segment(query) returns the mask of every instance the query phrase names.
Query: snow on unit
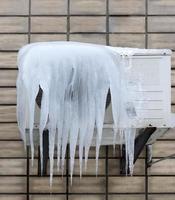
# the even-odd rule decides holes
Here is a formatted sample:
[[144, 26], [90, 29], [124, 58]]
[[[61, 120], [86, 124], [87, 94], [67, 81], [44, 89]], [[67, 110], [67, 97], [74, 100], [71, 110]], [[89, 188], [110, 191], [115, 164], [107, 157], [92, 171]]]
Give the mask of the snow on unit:
[[[40, 135], [40, 143], [41, 163], [43, 162], [42, 147], [42, 138], [43, 130], [47, 128], [49, 131], [49, 147], [50, 169], [50, 184], [52, 184], [54, 158], [54, 149], [57, 148], [57, 167], [63, 171], [67, 144], [70, 143], [70, 168], [71, 182], [73, 173], [75, 152], [77, 144], [79, 147], [80, 176], [82, 175], [83, 161], [83, 156], [85, 156], [85, 161], [84, 165], [86, 169], [88, 154], [93, 136], [96, 133], [96, 174], [98, 169], [98, 160], [103, 128], [107, 93], [110, 89], [113, 121], [114, 143], [115, 147], [116, 140], [121, 143], [125, 143], [126, 147], [126, 166], [129, 166], [131, 174], [133, 170], [134, 142], [136, 129], [132, 125], [132, 121], [139, 120], [135, 108], [133, 98], [128, 89], [127, 76], [132, 66], [132, 61], [131, 56], [135, 53], [137, 49], [125, 48], [119, 48], [114, 51], [112, 47], [85, 43], [73, 42], [42, 42], [38, 43], [29, 44], [20, 49], [18, 56], [18, 65], [19, 71], [17, 81], [17, 119], [22, 139], [26, 146], [26, 128], [29, 127], [30, 141], [32, 161], [34, 157], [34, 146], [33, 135], [35, 108], [35, 103], [36, 97], [40, 88], [43, 90], [41, 103], [39, 131]], [[130, 57], [129, 62], [122, 58], [126, 55]], [[139, 87], [138, 83], [135, 87]]]

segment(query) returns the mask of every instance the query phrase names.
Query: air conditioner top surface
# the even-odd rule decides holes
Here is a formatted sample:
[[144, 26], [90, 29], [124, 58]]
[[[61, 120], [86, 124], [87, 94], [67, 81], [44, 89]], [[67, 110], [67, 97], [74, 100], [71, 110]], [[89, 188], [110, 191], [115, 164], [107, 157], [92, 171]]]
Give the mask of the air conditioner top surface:
[[171, 55], [172, 53], [173, 52], [169, 49], [144, 49], [136, 48], [120, 47], [115, 47], [109, 46], [107, 47], [122, 55], [128, 55], [128, 53], [132, 54], [134, 56], [139, 56], [139, 55], [143, 56], [147, 56], [151, 55], [149, 56], [154, 55], [152, 56], [158, 55], [162, 56], [162, 55], [166, 56], [167, 55]]

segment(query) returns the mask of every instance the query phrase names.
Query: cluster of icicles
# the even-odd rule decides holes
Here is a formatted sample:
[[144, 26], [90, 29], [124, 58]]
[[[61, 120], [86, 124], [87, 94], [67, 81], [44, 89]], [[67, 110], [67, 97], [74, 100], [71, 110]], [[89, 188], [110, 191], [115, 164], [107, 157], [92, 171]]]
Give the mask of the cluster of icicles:
[[[110, 90], [111, 98], [114, 136], [113, 143], [114, 147], [116, 142], [125, 144], [126, 152], [126, 166], [129, 166], [131, 174], [133, 170], [134, 140], [136, 129], [134, 129], [130, 123], [130, 118], [134, 116], [129, 115], [127, 110], [131, 111], [135, 110], [132, 97], [128, 91], [126, 77], [127, 72], [132, 66], [131, 59], [127, 60], [123, 59], [123, 55], [131, 56], [135, 53], [135, 49], [131, 49], [119, 48], [114, 51], [112, 47], [101, 45], [73, 42], [45, 42], [41, 43], [35, 43], [24, 46], [20, 51], [18, 57], [18, 64], [19, 72], [17, 80], [17, 116], [20, 132], [25, 144], [26, 142], [26, 129], [29, 128], [30, 141], [32, 160], [34, 156], [34, 147], [33, 134], [35, 110], [35, 101], [40, 87], [43, 92], [41, 101], [39, 131], [40, 139], [41, 167], [43, 160], [43, 151], [42, 138], [43, 130], [47, 128], [49, 131], [49, 147], [50, 169], [50, 184], [52, 184], [53, 169], [54, 161], [54, 151], [56, 146], [57, 152], [57, 168], [64, 171], [64, 160], [68, 142], [70, 146], [70, 169], [71, 181], [73, 173], [75, 152], [77, 144], [79, 147], [79, 155], [80, 177], [82, 174], [83, 164], [86, 170], [88, 155], [94, 133], [96, 137], [96, 174], [98, 167], [98, 159], [103, 130], [105, 111], [106, 99], [108, 91]], [[123, 127], [123, 123], [128, 127]], [[83, 163], [83, 156], [85, 158]]]

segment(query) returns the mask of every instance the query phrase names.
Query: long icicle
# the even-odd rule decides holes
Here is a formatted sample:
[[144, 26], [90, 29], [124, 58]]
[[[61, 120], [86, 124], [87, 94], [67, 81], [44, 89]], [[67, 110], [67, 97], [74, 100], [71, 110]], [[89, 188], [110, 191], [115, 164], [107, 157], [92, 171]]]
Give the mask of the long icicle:
[[[26, 90], [23, 85], [23, 83], [20, 76], [22, 74], [19, 74], [17, 80], [17, 85], [16, 83], [17, 87], [17, 116], [18, 126], [20, 130], [21, 137], [24, 142], [24, 146], [26, 150], [26, 134], [27, 118], [27, 106], [25, 105], [28, 105], [27, 101]], [[23, 94], [24, 95], [19, 95], [19, 94]]]
[[50, 167], [50, 188], [52, 185], [53, 175], [54, 159], [55, 140], [56, 132], [56, 124], [57, 120], [56, 115], [57, 117], [55, 110], [56, 109], [57, 111], [56, 106], [56, 104], [55, 99], [57, 99], [53, 97], [55, 97], [55, 93], [54, 90], [50, 93], [51, 97], [51, 101], [49, 105], [49, 126], [48, 124], [49, 128], [49, 151]]
[[63, 137], [63, 132], [64, 126], [63, 126], [65, 115], [65, 94], [67, 82], [66, 75], [66, 69], [61, 67], [61, 63], [59, 63], [59, 69], [58, 74], [60, 74], [60, 76], [58, 76], [58, 88], [56, 96], [58, 103], [57, 103], [58, 108], [57, 113], [57, 124], [56, 128], [57, 142], [56, 140], [57, 146], [57, 170], [59, 171], [61, 167], [60, 165], [60, 161]]
[[71, 95], [72, 107], [72, 118], [70, 126], [70, 135], [69, 139], [70, 147], [70, 171], [71, 183], [72, 185], [72, 180], [74, 165], [74, 160], [76, 147], [78, 138], [79, 128], [79, 120], [78, 116], [79, 110], [78, 105], [79, 101], [78, 103], [79, 98], [78, 98], [80, 83], [80, 79], [79, 81], [80, 74], [78, 73], [78, 69], [75, 69], [72, 81], [72, 91]]
[[[80, 175], [81, 178], [82, 174], [82, 168], [83, 162], [84, 144], [84, 140], [85, 136], [87, 133], [87, 123], [86, 123], [88, 119], [88, 110], [87, 105], [86, 107], [88, 101], [87, 94], [87, 87], [86, 80], [85, 71], [82, 71], [82, 78], [80, 80], [79, 97], [79, 130], [79, 161]], [[85, 70], [85, 68], [81, 69], [84, 70]]]
[[[98, 78], [97, 87], [98, 88], [96, 92], [96, 99], [95, 97], [96, 105], [96, 126], [97, 130], [96, 147], [96, 176], [98, 172], [98, 163], [99, 151], [101, 143], [102, 135], [104, 120], [105, 113], [106, 101], [107, 96], [109, 89], [109, 81], [107, 76], [105, 75], [107, 74], [106, 71], [101, 70], [101, 68], [99, 68]], [[106, 80], [103, 79], [105, 78]]]
[[38, 85], [34, 85], [34, 88], [33, 86], [32, 91], [28, 92], [31, 96], [29, 99], [29, 108], [30, 112], [29, 117], [29, 131], [31, 151], [31, 157], [32, 165], [33, 167], [34, 155], [34, 148], [33, 133], [34, 120], [35, 110], [35, 100], [39, 89]]
[[93, 79], [91, 79], [92, 74], [88, 71], [87, 78], [87, 102], [88, 116], [87, 121], [88, 119], [87, 128], [86, 134], [84, 139], [85, 155], [85, 172], [87, 168], [87, 165], [88, 155], [92, 140], [94, 132], [95, 124], [95, 100], [96, 82], [96, 74], [93, 70], [95, 69], [91, 69], [94, 76], [93, 75]]

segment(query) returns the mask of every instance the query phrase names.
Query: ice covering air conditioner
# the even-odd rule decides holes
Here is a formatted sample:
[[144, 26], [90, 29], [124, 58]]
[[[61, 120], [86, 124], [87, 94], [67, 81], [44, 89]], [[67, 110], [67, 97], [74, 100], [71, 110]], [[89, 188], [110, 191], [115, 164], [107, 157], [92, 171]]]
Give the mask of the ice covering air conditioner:
[[[51, 179], [53, 170], [53, 160], [54, 146], [57, 145], [57, 164], [63, 171], [64, 165], [64, 158], [67, 144], [70, 143], [70, 150], [71, 178], [73, 173], [74, 158], [76, 145], [79, 144], [80, 168], [80, 176], [82, 172], [82, 158], [85, 153], [85, 166], [87, 161], [90, 146], [96, 145], [96, 162], [98, 166], [98, 156], [100, 145], [112, 145], [125, 143], [126, 149], [126, 163], [132, 174], [134, 157], [140, 150], [134, 154], [134, 144], [135, 134], [139, 136], [139, 130], [151, 127], [154, 133], [154, 128], [166, 129], [173, 126], [172, 122], [171, 105], [171, 51], [166, 49], [146, 49], [122, 48], [73, 42], [47, 42], [27, 45], [20, 50], [18, 57], [18, 63], [19, 71], [17, 83], [17, 111], [18, 123], [22, 137], [25, 143], [31, 145], [32, 159], [34, 154], [34, 144], [39, 143], [41, 152], [43, 152], [42, 140], [43, 130], [49, 129], [49, 152], [51, 172]], [[41, 110], [35, 102], [40, 92], [39, 100], [41, 105]], [[105, 110], [106, 99], [107, 97], [107, 105]]]
[[[163, 128], [168, 128], [173, 126], [172, 122], [173, 118], [173, 114], [171, 114], [171, 51], [166, 49], [158, 49], [154, 50], [150, 49], [137, 49], [134, 55], [127, 54], [126, 48], [108, 47], [121, 54], [127, 62], [131, 62], [132, 66], [130, 70], [129, 82], [133, 93], [135, 97], [135, 102], [138, 107], [137, 111], [142, 119], [136, 123], [134, 127], [139, 129], [140, 128], [152, 127]], [[102, 144], [113, 144], [113, 137], [112, 126], [113, 124], [111, 102], [106, 110], [103, 131]], [[36, 103], [36, 109], [35, 128], [38, 129], [39, 119], [39, 108]], [[141, 83], [140, 90], [135, 91], [134, 86], [138, 81]], [[94, 140], [92, 145], [95, 145], [95, 138]], [[123, 124], [127, 126], [127, 124]]]

